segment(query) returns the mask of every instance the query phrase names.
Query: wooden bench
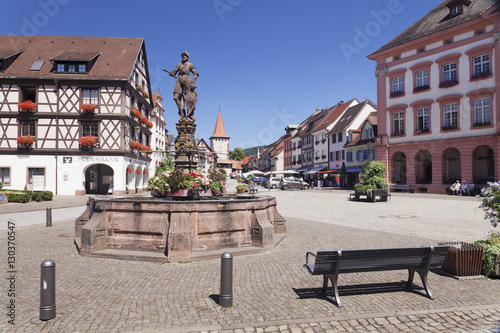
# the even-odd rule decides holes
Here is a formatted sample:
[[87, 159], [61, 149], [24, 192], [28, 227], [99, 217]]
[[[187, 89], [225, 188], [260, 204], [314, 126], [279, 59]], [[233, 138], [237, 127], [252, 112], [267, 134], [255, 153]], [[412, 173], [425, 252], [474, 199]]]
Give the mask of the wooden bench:
[[258, 188], [257, 188], [253, 185], [249, 185], [248, 187], [249, 193], [256, 193], [258, 192]]
[[[306, 252], [306, 264], [304, 265], [312, 275], [323, 275], [323, 286], [321, 295], [334, 302], [338, 306], [342, 305], [339, 298], [337, 282], [340, 273], [366, 272], [373, 271], [384, 271], [408, 269], [409, 275], [405, 288], [411, 289], [415, 271], [420, 275], [424, 288], [429, 298], [434, 299], [428, 285], [427, 276], [430, 268], [438, 267], [442, 266], [449, 245], [444, 246], [369, 249], [319, 251], [315, 254], [311, 252]], [[331, 283], [334, 293], [333, 298], [326, 295], [329, 279]], [[316, 258], [314, 263], [309, 263], [309, 257], [310, 255]]]

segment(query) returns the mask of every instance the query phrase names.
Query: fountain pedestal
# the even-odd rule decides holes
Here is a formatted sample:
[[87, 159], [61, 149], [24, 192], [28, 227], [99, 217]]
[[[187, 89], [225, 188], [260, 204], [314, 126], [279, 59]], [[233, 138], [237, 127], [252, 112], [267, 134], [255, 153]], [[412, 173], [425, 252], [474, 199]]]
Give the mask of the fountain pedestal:
[[181, 120], [176, 124], [176, 128], [178, 132], [178, 135], [175, 141], [176, 158], [174, 163], [175, 167], [183, 170], [185, 174], [187, 174], [196, 171], [198, 167], [198, 158], [196, 152], [196, 142], [194, 134], [196, 129], [196, 125], [192, 121], [188, 120]]

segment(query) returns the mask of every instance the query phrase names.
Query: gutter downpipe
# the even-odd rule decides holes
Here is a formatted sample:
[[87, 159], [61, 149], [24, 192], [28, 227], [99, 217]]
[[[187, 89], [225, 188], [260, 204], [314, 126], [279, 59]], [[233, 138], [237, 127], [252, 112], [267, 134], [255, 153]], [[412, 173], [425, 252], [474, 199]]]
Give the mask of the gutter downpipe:
[[56, 88], [57, 99], [56, 108], [56, 136], [55, 157], [56, 160], [55, 163], [56, 164], [55, 171], [55, 195], [58, 195], [58, 140], [59, 142], [58, 137], [59, 130], [58, 132], [59, 124], [58, 120], [59, 106], [59, 100], [60, 102], [59, 93], [58, 78], [54, 78], [54, 80]]

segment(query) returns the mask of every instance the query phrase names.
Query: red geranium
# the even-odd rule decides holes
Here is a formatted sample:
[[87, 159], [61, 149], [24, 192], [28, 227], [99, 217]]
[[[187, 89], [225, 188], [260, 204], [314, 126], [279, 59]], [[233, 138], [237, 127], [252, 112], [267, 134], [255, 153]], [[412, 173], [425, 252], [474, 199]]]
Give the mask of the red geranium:
[[98, 109], [98, 106], [94, 104], [83, 104], [80, 106], [80, 110], [83, 112], [88, 113], [95, 113], [95, 110]]
[[79, 144], [86, 147], [94, 146], [95, 145], [97, 141], [97, 137], [95, 136], [86, 136], [79, 139]]
[[138, 169], [135, 171], [137, 172], [135, 173], [140, 175], [141, 174], [141, 170], [139, 169]]
[[34, 136], [30, 135], [26, 135], [28, 136], [21, 136], [17, 138], [17, 142], [18, 144], [28, 146], [34, 143], [35, 141], [35, 140]]
[[132, 109], [130, 110], [131, 116], [132, 116], [139, 119], [140, 117], [141, 119], [141, 115], [140, 112], [136, 109]]
[[140, 119], [140, 123], [144, 125], [146, 125], [148, 122], [147, 118], [144, 116], [143, 115]]
[[19, 110], [20, 109], [24, 111], [34, 111], [36, 108], [36, 104], [30, 100], [28, 100], [21, 103], [18, 103]]

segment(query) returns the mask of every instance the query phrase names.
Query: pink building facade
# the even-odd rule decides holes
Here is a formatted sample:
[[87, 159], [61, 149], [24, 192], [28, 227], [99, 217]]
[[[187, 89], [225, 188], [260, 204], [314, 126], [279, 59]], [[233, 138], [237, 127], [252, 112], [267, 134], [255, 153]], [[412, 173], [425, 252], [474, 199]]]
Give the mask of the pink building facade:
[[418, 191], [432, 193], [445, 193], [447, 188], [457, 180], [464, 180], [481, 188], [489, 181], [496, 181], [500, 176], [500, 98], [499, 94], [500, 42], [500, 21], [499, 2], [487, 0], [446, 0], [409, 28], [367, 58], [376, 61], [378, 120], [378, 131], [375, 150], [376, 158], [388, 166], [389, 183], [406, 184]]

